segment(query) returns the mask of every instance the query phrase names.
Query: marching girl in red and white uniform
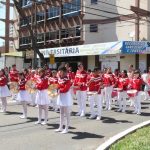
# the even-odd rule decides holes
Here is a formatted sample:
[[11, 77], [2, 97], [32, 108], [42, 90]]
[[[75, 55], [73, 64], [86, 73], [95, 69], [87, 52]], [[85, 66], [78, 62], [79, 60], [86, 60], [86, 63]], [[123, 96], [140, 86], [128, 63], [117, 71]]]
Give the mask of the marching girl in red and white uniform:
[[23, 108], [23, 115], [19, 117], [23, 119], [27, 118], [27, 103], [30, 102], [31, 102], [31, 98], [29, 93], [26, 91], [25, 86], [25, 85], [27, 81], [25, 78], [24, 74], [23, 73], [19, 73], [19, 79], [18, 84], [19, 88], [19, 92], [17, 96], [17, 100], [22, 104]]
[[121, 76], [118, 81], [118, 89], [119, 87], [118, 94], [118, 101], [119, 107], [118, 112], [123, 111], [121, 112], [125, 112], [126, 108], [126, 100], [128, 96], [127, 93], [128, 86], [129, 84], [129, 80], [127, 75], [127, 71], [125, 70], [124, 69], [121, 73]]
[[[48, 80], [48, 84], [50, 85], [54, 84], [58, 84], [57, 71], [53, 70], [52, 73], [52, 78], [51, 76]], [[59, 109], [56, 103], [57, 99], [57, 97], [50, 97], [50, 106], [53, 107], [54, 110], [57, 111]]]
[[5, 75], [5, 73], [3, 69], [1, 69], [0, 72], [0, 98], [2, 102], [2, 105], [1, 112], [6, 112], [7, 102], [6, 97], [11, 96], [11, 94], [7, 86], [7, 79]]
[[[41, 69], [38, 70], [39, 76], [36, 80], [36, 87], [38, 90], [36, 95], [36, 99], [35, 102], [38, 106], [38, 121], [34, 124], [40, 124], [44, 125], [47, 124], [48, 117], [48, 113], [49, 99], [47, 90], [48, 88], [48, 79], [49, 78], [45, 77], [45, 70], [41, 68]], [[45, 115], [44, 120], [45, 121], [41, 123], [42, 115], [42, 110], [44, 110]]]
[[137, 92], [135, 96], [134, 97], [134, 103], [135, 109], [133, 113], [135, 113], [139, 115], [141, 114], [141, 90], [143, 81], [142, 80], [140, 76], [140, 73], [137, 69], [134, 73], [133, 78], [130, 82], [130, 89], [136, 90]]
[[51, 77], [51, 71], [46, 63], [44, 67], [45, 71], [45, 75], [47, 78]]
[[114, 77], [111, 71], [111, 68], [108, 68], [106, 72], [103, 77], [104, 87], [105, 97], [106, 105], [105, 110], [111, 110], [112, 97], [113, 85], [115, 81], [114, 82]]
[[[16, 65], [14, 65], [16, 64], [12, 65], [12, 68], [9, 73], [9, 78], [10, 82], [18, 82], [19, 77], [19, 73], [17, 69], [16, 70]], [[16, 98], [16, 94], [12, 93], [12, 99], [15, 100]]]
[[[90, 104], [90, 108], [91, 114], [89, 118], [89, 119], [93, 119], [97, 116], [96, 120], [100, 120], [101, 119], [102, 103], [101, 93], [101, 89], [103, 82], [102, 78], [99, 74], [99, 69], [97, 68], [95, 68], [93, 72], [93, 73], [90, 78], [89, 77], [87, 82], [88, 90], [90, 92], [96, 92], [96, 94], [92, 94], [88, 96], [88, 97]], [[95, 113], [94, 108], [95, 102], [96, 100], [97, 108], [97, 113]]]
[[82, 117], [85, 116], [86, 103], [87, 95], [87, 88], [86, 84], [87, 78], [87, 73], [84, 69], [83, 65], [81, 64], [79, 64], [78, 67], [77, 73], [76, 73], [74, 82], [74, 86], [77, 86], [76, 91], [76, 95], [78, 103], [78, 105], [79, 109], [77, 114], [75, 115], [78, 115]]
[[[59, 74], [60, 78], [58, 80], [59, 95], [57, 101], [57, 105], [60, 106], [60, 125], [58, 129], [54, 131], [58, 132], [61, 131], [63, 132], [60, 133], [64, 133], [64, 134], [68, 132], [68, 130], [70, 122], [70, 113], [71, 107], [73, 103], [71, 93], [70, 86], [71, 88], [71, 83], [67, 76], [67, 71], [65, 67], [61, 67], [60, 69], [59, 67]], [[63, 131], [63, 126], [65, 117], [66, 117], [65, 129]]]
[[30, 78], [30, 75], [28, 69], [24, 69], [23, 72], [26, 79], [27, 80], [31, 79]]
[[[37, 79], [35, 72], [35, 70], [31, 70], [30, 75], [29, 81], [30, 80], [34, 82], [32, 83], [36, 83], [36, 79]], [[29, 94], [31, 95], [31, 101], [32, 99], [31, 105], [33, 106], [37, 105], [35, 103], [36, 96], [36, 92], [34, 93]], [[36, 85], [32, 85], [34, 86]], [[34, 88], [35, 88], [36, 87], [34, 87]]]

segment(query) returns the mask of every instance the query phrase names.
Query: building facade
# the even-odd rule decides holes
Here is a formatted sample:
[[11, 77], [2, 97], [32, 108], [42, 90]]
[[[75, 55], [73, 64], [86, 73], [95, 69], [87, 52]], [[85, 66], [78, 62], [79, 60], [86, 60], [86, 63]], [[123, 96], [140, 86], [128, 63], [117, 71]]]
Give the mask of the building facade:
[[[113, 0], [109, 1], [99, 0], [37, 0], [33, 1], [27, 0], [20, 0], [20, 6], [24, 15], [23, 19], [20, 15], [19, 20], [18, 28], [19, 34], [19, 45], [18, 50], [25, 51], [32, 50], [32, 42], [28, 24], [30, 25], [36, 39], [37, 47], [40, 49], [46, 49], [56, 47], [63, 47], [76, 45], [89, 44], [110, 42], [123, 40], [130, 41], [134, 41], [136, 33], [136, 26], [135, 22], [136, 18], [136, 14], [132, 11], [130, 9], [131, 6], [135, 6], [137, 0]], [[56, 58], [56, 62], [61, 63], [59, 62], [67, 61], [72, 63], [72, 65], [76, 65], [76, 62], [82, 61], [87, 68], [93, 69], [94, 66], [99, 66], [102, 68], [108, 66], [110, 60], [108, 61], [100, 61], [102, 57], [98, 55], [88, 56], [88, 53], [87, 56], [69, 57]], [[118, 64], [115, 66], [121, 69], [127, 69], [128, 65], [132, 64], [136, 67], [137, 59], [135, 55], [126, 55], [120, 54], [120, 61], [111, 63], [112, 64]], [[139, 27], [140, 25], [139, 34], [140, 40], [150, 40], [150, 25], [145, 16], [141, 17], [145, 19], [140, 20]], [[145, 54], [139, 56], [139, 64], [145, 64], [145, 68], [150, 65], [149, 61], [149, 55]], [[140, 8], [145, 10], [150, 11], [150, 3], [148, 0], [144, 0], [139, 3]], [[49, 58], [46, 59], [49, 61]]]

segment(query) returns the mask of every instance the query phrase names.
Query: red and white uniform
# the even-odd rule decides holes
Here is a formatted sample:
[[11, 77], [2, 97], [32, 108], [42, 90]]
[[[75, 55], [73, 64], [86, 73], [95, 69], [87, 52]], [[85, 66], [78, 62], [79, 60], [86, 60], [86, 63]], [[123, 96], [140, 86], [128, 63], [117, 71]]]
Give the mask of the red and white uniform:
[[114, 76], [113, 74], [104, 74], [103, 77], [104, 86], [106, 87], [114, 85], [115, 81]]
[[76, 89], [77, 91], [76, 90], [76, 95], [78, 103], [79, 108], [77, 116], [78, 115], [85, 116], [86, 101], [87, 95], [86, 91], [87, 89], [86, 83], [87, 81], [87, 72], [85, 71], [80, 72], [79, 70], [78, 70], [75, 76], [74, 85], [74, 86], [78, 86], [80, 87]]
[[48, 79], [48, 83], [49, 85], [53, 84], [57, 84], [58, 82], [58, 78], [56, 77], [51, 77]]
[[118, 91], [118, 96], [119, 110], [117, 111], [120, 111], [125, 112], [126, 108], [126, 99], [128, 96], [127, 95], [127, 91], [129, 83], [129, 78], [125, 77], [127, 78], [120, 77], [118, 81], [118, 88], [121, 89], [123, 89]]
[[110, 110], [111, 109], [112, 97], [113, 86], [115, 82], [115, 81], [114, 77], [112, 73], [108, 74], [107, 73], [103, 75], [104, 89], [105, 95], [106, 105], [105, 109], [108, 110]]
[[89, 91], [95, 91], [99, 93], [97, 94], [101, 94], [100, 85], [104, 84], [103, 83], [103, 82], [102, 78], [98, 75], [97, 76], [91, 75], [88, 79], [87, 84], [89, 81], [88, 90]]
[[[100, 86], [102, 86], [103, 80], [101, 79], [103, 78], [98, 75], [90, 75], [92, 76], [88, 78], [88, 83], [87, 81], [88, 87], [89, 92], [98, 92], [98, 94], [90, 95], [88, 97], [90, 104], [91, 118], [94, 118], [97, 114], [97, 118], [99, 117], [100, 120], [101, 116], [102, 106], [102, 102], [101, 91]], [[94, 105], [96, 101], [97, 107], [97, 112], [94, 111]]]
[[50, 69], [46, 69], [45, 71], [45, 75], [48, 79], [51, 75], [51, 70]]
[[7, 80], [6, 76], [2, 75], [1, 77], [0, 75], [0, 97], [7, 97], [11, 95], [9, 90], [7, 86]]
[[16, 69], [12, 69], [9, 73], [9, 78], [11, 82], [18, 82], [18, 78], [19, 74], [17, 70]]
[[67, 76], [72, 82], [74, 81], [75, 77], [75, 73], [70, 71], [68, 71]]
[[[86, 71], [83, 71], [81, 72], [78, 70], [75, 76], [75, 79], [74, 79], [74, 86], [78, 86], [79, 85], [79, 89], [76, 89], [81, 91], [86, 91], [87, 90], [86, 81], [87, 81], [87, 74]], [[80, 85], [79, 84], [80, 84]]]
[[19, 79], [18, 84], [19, 88], [19, 92], [17, 96], [17, 100], [21, 102], [24, 101], [31, 101], [31, 97], [29, 93], [26, 91], [25, 86], [25, 85], [27, 81], [26, 79]]
[[137, 90], [137, 93], [135, 97], [134, 98], [134, 104], [135, 108], [134, 113], [141, 114], [141, 97], [142, 99], [141, 94], [141, 89], [143, 82], [141, 78], [134, 79], [134, 77], [131, 81], [131, 89]]
[[59, 93], [60, 93], [57, 100], [57, 105], [62, 106], [72, 106], [72, 98], [70, 89], [71, 85], [71, 82], [69, 78], [67, 77], [63, 77], [58, 79], [58, 83]]
[[40, 75], [36, 80], [36, 88], [38, 89], [36, 97], [36, 99], [35, 103], [39, 105], [48, 105], [49, 103], [49, 99], [47, 90], [48, 88], [48, 78], [44, 76], [40, 77]]

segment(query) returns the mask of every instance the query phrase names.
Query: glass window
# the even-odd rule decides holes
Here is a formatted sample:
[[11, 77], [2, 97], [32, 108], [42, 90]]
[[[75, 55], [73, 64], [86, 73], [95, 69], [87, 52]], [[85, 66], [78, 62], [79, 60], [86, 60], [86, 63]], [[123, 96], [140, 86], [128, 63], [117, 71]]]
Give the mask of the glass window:
[[37, 12], [36, 18], [37, 16], [36, 20], [39, 21], [43, 21], [44, 19], [44, 13], [46, 12]]
[[81, 9], [81, 0], [72, 0], [72, 1], [68, 3], [64, 3], [63, 8], [63, 14], [70, 13], [76, 11], [80, 11]]
[[27, 6], [31, 6], [32, 4], [32, 0], [22, 0], [22, 7]]
[[90, 24], [90, 32], [98, 32], [98, 24]]
[[30, 25], [31, 21], [31, 16], [28, 16], [28, 17], [24, 19], [20, 19], [20, 26], [26, 26], [28, 22]]
[[98, 2], [98, 0], [91, 0], [91, 4], [97, 4]]
[[48, 18], [58, 17], [59, 15], [59, 7], [52, 7], [48, 9]]
[[20, 45], [26, 45], [31, 44], [31, 40], [29, 36], [27, 37], [21, 37], [20, 40]]
[[50, 32], [46, 33], [46, 41], [59, 39], [59, 31], [52, 31], [54, 32]]
[[81, 35], [80, 32], [80, 26], [76, 26], [78, 27], [67, 28], [69, 29], [63, 29], [61, 32], [61, 38], [66, 38], [80, 36]]
[[42, 42], [44, 42], [44, 37], [45, 33], [39, 33], [41, 34], [37, 34], [37, 43]]

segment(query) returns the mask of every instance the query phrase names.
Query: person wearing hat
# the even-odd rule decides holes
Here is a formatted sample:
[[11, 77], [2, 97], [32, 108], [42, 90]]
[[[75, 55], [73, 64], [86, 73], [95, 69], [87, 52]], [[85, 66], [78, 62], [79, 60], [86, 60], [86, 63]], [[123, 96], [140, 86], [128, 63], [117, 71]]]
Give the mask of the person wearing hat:
[[127, 95], [127, 91], [129, 83], [129, 79], [127, 75], [127, 71], [125, 70], [124, 69], [121, 73], [121, 77], [119, 77], [118, 84], [118, 101], [119, 107], [118, 112], [121, 112], [119, 111], [124, 112], [125, 112], [126, 108], [126, 100], [128, 96]]
[[108, 67], [106, 72], [103, 76], [104, 87], [105, 97], [106, 105], [105, 110], [111, 110], [112, 98], [112, 96], [113, 86], [115, 82], [114, 75], [113, 75], [110, 67]]
[[[16, 65], [14, 64], [13, 63], [12, 68], [9, 73], [9, 78], [10, 82], [18, 82], [19, 78], [19, 72], [16, 68]], [[12, 99], [15, 100], [16, 98], [16, 94], [12, 93]]]
[[[91, 114], [89, 118], [89, 119], [93, 119], [96, 118], [96, 120], [100, 120], [101, 119], [102, 103], [101, 93], [101, 89], [103, 85], [102, 74], [100, 76], [99, 70], [98, 68], [94, 68], [93, 72], [92, 73], [91, 77], [89, 77], [87, 82], [88, 92], [89, 94], [88, 99], [90, 103], [90, 110]], [[97, 112], [94, 111], [95, 102], [97, 105]]]
[[137, 113], [135, 114], [140, 115], [141, 113], [141, 95], [143, 80], [141, 79], [140, 72], [137, 70], [135, 70], [133, 76], [133, 78], [130, 82], [130, 88], [137, 91], [134, 97], [134, 103], [135, 109], [133, 113]]
[[83, 117], [85, 116], [86, 103], [87, 95], [87, 88], [86, 84], [87, 80], [87, 73], [84, 69], [84, 68], [83, 64], [79, 63], [81, 64], [78, 64], [78, 69], [76, 73], [74, 81], [73, 86], [76, 87], [76, 95], [78, 103], [78, 105], [79, 109], [77, 114], [75, 115]]

